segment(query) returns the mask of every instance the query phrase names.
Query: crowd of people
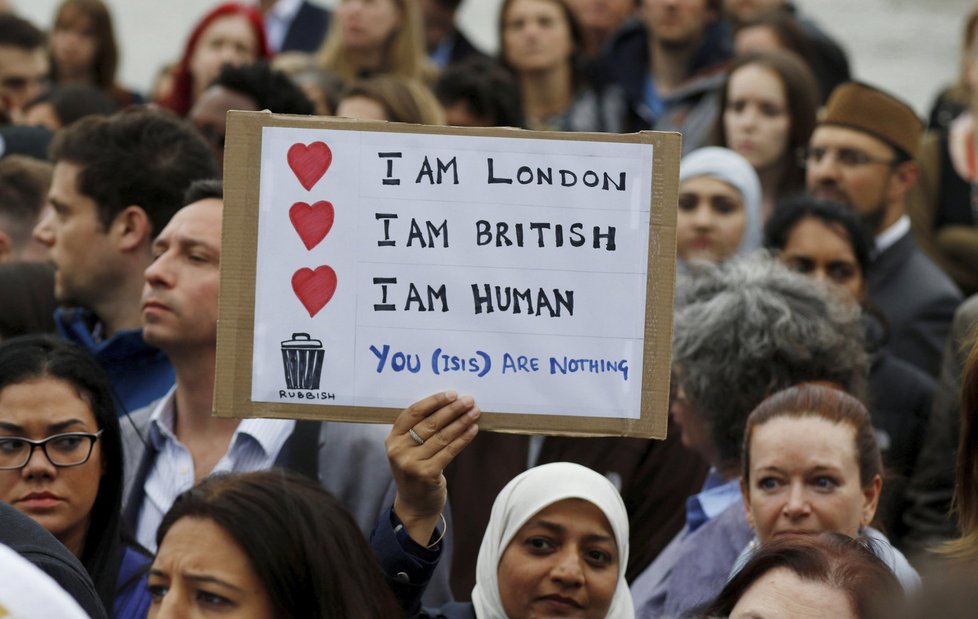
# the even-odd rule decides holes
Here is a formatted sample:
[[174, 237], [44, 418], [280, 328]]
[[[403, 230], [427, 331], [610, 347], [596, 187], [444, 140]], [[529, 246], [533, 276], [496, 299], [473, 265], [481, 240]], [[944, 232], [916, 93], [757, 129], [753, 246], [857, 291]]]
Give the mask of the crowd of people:
[[[0, 606], [19, 617], [324, 617], [453, 619], [755, 617], [964, 617], [974, 610], [978, 533], [978, 7], [964, 18], [960, 77], [938, 96], [926, 123], [899, 97], [851, 75], [844, 46], [786, 0], [504, 0], [499, 8], [497, 58], [482, 53], [455, 24], [461, 0], [339, 0], [332, 11], [307, 0], [221, 3], [189, 24], [180, 57], [158, 71], [151, 92], [139, 93], [117, 82], [120, 51], [105, 0], [64, 0], [48, 24], [32, 24], [7, 8], [0, 13]], [[335, 116], [404, 123], [587, 132], [677, 131], [683, 134], [676, 213], [676, 277], [669, 429], [666, 439], [517, 435], [480, 431], [476, 397], [447, 389], [406, 406], [391, 426], [302, 420], [213, 418], [224, 191], [222, 181], [228, 110]]]

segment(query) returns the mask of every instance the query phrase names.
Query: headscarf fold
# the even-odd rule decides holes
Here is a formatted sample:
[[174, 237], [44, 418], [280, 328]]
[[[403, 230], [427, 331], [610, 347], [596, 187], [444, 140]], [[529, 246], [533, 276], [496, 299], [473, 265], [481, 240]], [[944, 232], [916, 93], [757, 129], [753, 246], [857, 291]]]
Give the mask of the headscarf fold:
[[762, 221], [761, 186], [756, 171], [744, 157], [732, 150], [721, 147], [704, 147], [691, 152], [681, 160], [679, 177], [680, 183], [688, 179], [703, 176], [707, 176], [723, 182], [731, 186], [741, 194], [746, 213], [746, 222], [745, 229], [736, 253], [740, 255], [745, 255], [760, 247], [762, 243]]
[[629, 530], [627, 513], [621, 497], [614, 485], [604, 477], [592, 470], [577, 464], [561, 462], [542, 465], [526, 471], [509, 482], [497, 496], [492, 508], [490, 520], [481, 545], [476, 565], [476, 584], [471, 594], [477, 619], [507, 619], [499, 593], [498, 566], [503, 554], [516, 533], [536, 514], [550, 505], [566, 499], [582, 499], [594, 504], [602, 511], [610, 524], [614, 535], [619, 557], [619, 571], [616, 587], [606, 619], [634, 619], [634, 610], [625, 575], [628, 558], [628, 542]]

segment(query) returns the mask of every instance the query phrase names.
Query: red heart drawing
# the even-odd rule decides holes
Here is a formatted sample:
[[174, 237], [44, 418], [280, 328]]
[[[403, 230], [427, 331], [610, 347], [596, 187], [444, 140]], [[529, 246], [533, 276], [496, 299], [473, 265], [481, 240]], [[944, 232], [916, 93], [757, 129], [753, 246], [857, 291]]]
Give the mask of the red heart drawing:
[[287, 154], [288, 164], [304, 188], [308, 191], [319, 181], [331, 165], [332, 159], [332, 153], [328, 145], [323, 142], [318, 141], [307, 145], [300, 143], [293, 144], [289, 149]]
[[331, 203], [327, 201], [318, 201], [311, 205], [303, 202], [297, 202], [292, 205], [289, 211], [289, 216], [293, 225], [307, 249], [311, 250], [323, 240], [329, 232], [334, 222], [334, 209]]
[[313, 318], [331, 299], [337, 286], [337, 277], [335, 272], [331, 267], [324, 265], [318, 267], [314, 271], [308, 268], [301, 268], [293, 274], [291, 281], [294, 292]]

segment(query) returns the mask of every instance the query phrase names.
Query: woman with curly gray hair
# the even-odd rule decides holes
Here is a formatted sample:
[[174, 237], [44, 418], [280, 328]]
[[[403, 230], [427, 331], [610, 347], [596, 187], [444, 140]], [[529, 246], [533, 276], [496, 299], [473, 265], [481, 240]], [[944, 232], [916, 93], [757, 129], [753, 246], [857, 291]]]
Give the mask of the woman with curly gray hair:
[[711, 600], [723, 587], [734, 561], [753, 536], [744, 516], [739, 487], [740, 453], [747, 416], [767, 395], [799, 383], [817, 381], [832, 383], [860, 398], [864, 395], [868, 366], [858, 308], [842, 304], [809, 279], [792, 272], [765, 255], [730, 260], [719, 266], [699, 264], [678, 282], [673, 340], [674, 394], [670, 413], [681, 428], [683, 443], [701, 454], [712, 467], [702, 491], [688, 500], [686, 526], [632, 586], [638, 617], [680, 616]]

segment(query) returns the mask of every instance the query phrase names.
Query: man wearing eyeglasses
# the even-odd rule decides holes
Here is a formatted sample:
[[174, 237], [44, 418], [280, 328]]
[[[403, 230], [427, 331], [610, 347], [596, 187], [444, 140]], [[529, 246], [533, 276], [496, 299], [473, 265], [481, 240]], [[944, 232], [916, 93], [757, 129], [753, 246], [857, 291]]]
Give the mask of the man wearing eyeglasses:
[[805, 157], [808, 190], [817, 198], [839, 201], [856, 210], [876, 232], [876, 255], [869, 276], [869, 298], [883, 311], [889, 326], [889, 346], [893, 353], [936, 377], [955, 308], [961, 301], [961, 294], [952, 282], [916, 245], [911, 235], [911, 223], [906, 211], [908, 196], [918, 177], [918, 166], [915, 159], [924, 126], [909, 105], [867, 84], [849, 82], [837, 88], [832, 94], [812, 136]]
[[50, 71], [50, 63], [46, 47], [46, 39], [43, 33], [30, 22], [11, 14], [0, 14], [0, 99], [13, 120], [18, 120], [23, 106], [41, 94], [47, 85]]

